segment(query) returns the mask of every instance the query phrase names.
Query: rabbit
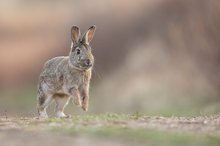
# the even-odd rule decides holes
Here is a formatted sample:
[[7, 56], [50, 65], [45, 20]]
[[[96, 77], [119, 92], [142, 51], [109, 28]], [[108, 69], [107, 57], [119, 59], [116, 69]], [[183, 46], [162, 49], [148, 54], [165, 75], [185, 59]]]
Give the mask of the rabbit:
[[90, 43], [94, 35], [97, 26], [92, 26], [81, 36], [80, 29], [76, 26], [72, 26], [71, 31], [71, 39], [72, 41], [69, 56], [61, 56], [53, 58], [49, 60], [45, 63], [42, 71], [39, 77], [37, 97], [37, 110], [40, 118], [46, 118], [48, 117], [46, 109], [51, 102], [55, 99], [56, 105], [56, 117], [68, 117], [64, 113], [64, 109], [67, 105], [71, 99], [77, 106], [81, 107], [84, 111], [88, 111], [89, 99], [89, 91], [90, 81], [92, 73], [92, 68], [94, 64], [94, 57], [91, 50]]

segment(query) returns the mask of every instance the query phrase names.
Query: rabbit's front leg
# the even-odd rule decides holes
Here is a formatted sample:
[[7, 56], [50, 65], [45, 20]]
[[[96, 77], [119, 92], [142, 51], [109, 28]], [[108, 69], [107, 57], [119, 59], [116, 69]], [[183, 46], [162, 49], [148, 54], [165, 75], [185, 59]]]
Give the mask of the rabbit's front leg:
[[81, 107], [81, 103], [82, 105], [79, 91], [77, 88], [72, 88], [70, 91], [70, 93], [73, 98], [73, 100], [74, 104], [80, 107]]
[[81, 91], [82, 101], [82, 108], [84, 111], [88, 111], [89, 101], [89, 89], [88, 85], [84, 85], [86, 86], [83, 86]]

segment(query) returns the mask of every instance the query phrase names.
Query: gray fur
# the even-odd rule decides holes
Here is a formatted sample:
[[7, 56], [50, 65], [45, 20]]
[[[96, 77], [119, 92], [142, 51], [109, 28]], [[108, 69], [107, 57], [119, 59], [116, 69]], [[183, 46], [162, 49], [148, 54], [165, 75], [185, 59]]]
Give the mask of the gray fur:
[[94, 34], [95, 30], [95, 26], [90, 27], [86, 33], [80, 39], [80, 32], [79, 27], [73, 26], [71, 30], [71, 34], [72, 42], [71, 48], [69, 56], [62, 56], [53, 58], [49, 60], [45, 63], [42, 71], [39, 78], [37, 100], [38, 98], [37, 109], [40, 117], [47, 117], [46, 109], [50, 102], [55, 99], [57, 105], [56, 107], [57, 117], [65, 117], [65, 114], [63, 112], [65, 107], [70, 99], [73, 99], [74, 103], [79, 106], [85, 111], [89, 110], [88, 109], [89, 95], [89, 87], [91, 76], [92, 71], [92, 67], [94, 63], [94, 58], [92, 54], [90, 45], [89, 44]]

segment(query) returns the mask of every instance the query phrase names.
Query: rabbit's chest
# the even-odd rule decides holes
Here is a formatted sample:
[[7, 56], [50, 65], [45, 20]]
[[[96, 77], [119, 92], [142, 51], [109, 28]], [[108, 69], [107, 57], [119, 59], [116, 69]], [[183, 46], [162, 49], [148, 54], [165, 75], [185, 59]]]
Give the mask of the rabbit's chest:
[[71, 85], [79, 85], [83, 83], [84, 81], [84, 77], [78, 76], [80, 77], [70, 76], [71, 75], [67, 76], [64, 80], [64, 84]]
[[64, 81], [63, 84], [66, 88], [79, 87], [89, 83], [90, 77], [91, 76], [87, 74], [89, 73], [86, 73], [82, 72], [84, 73], [79, 73], [71, 75], [66, 75], [68, 76], [64, 77]]

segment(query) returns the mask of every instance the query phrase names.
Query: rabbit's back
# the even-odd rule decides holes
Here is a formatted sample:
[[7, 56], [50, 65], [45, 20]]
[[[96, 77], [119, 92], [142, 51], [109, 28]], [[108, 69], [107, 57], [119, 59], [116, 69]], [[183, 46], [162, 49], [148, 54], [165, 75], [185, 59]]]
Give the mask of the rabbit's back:
[[61, 88], [62, 82], [63, 82], [61, 78], [62, 78], [63, 72], [62, 74], [62, 70], [66, 70], [65, 68], [68, 61], [68, 57], [66, 56], [59, 56], [61, 57], [56, 57], [49, 60], [45, 63], [42, 71], [39, 78], [39, 87], [44, 87], [46, 86], [48, 90], [50, 90], [54, 92], [59, 88]]
[[56, 75], [57, 71], [58, 68], [62, 65], [68, 60], [68, 57], [66, 56], [58, 56], [60, 57], [56, 57], [49, 60], [45, 63], [41, 74], [40, 76], [52, 76]]

